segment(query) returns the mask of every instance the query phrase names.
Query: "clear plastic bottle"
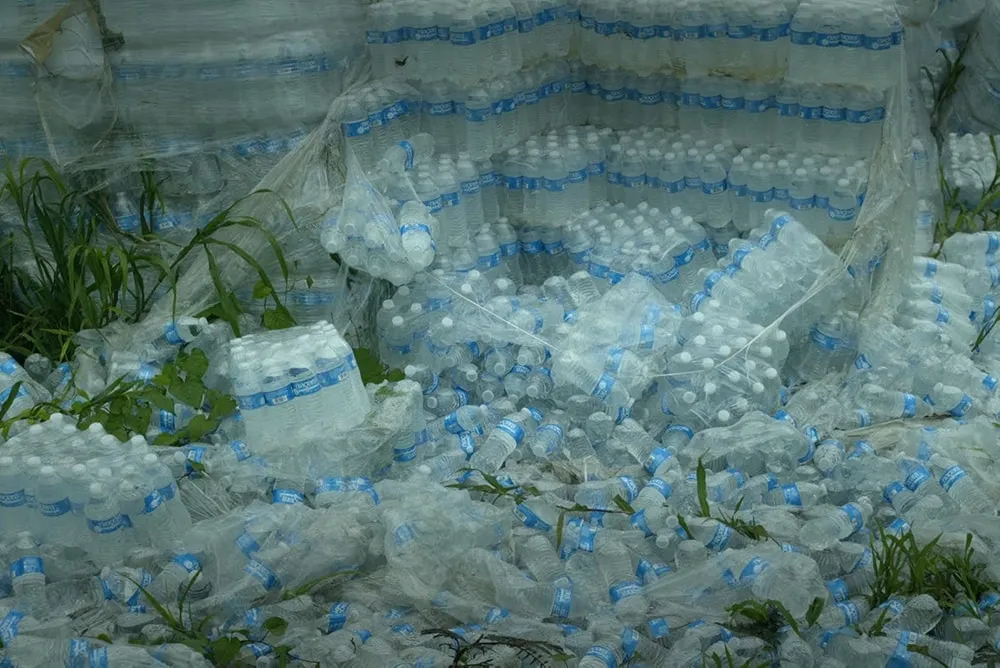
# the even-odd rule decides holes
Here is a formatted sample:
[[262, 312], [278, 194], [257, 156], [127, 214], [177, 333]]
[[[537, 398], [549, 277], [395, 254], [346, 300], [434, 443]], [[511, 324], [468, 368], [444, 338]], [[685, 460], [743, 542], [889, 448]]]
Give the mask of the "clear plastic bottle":
[[491, 473], [500, 469], [503, 464], [536, 428], [537, 424], [533, 415], [526, 408], [516, 413], [509, 414], [500, 421], [480, 448], [470, 460], [470, 467], [480, 469]]
[[857, 502], [853, 502], [832, 510], [823, 516], [807, 521], [802, 527], [799, 534], [800, 543], [811, 550], [820, 550], [828, 547], [862, 529], [872, 511], [872, 505], [868, 497], [861, 497]]
[[380, 171], [391, 174], [400, 174], [408, 170], [413, 169], [415, 165], [428, 162], [434, 155], [435, 145], [433, 136], [427, 133], [420, 133], [407, 140], [401, 141], [389, 148], [377, 166]]
[[44, 561], [40, 548], [29, 531], [18, 533], [12, 549], [9, 570], [13, 592], [17, 596], [24, 611], [39, 619], [46, 618], [48, 611], [48, 603], [45, 590], [47, 580]]
[[928, 462], [936, 475], [940, 486], [965, 514], [993, 513], [997, 506], [988, 498], [965, 469], [957, 463], [938, 454], [933, 454]]
[[87, 525], [91, 535], [90, 545], [92, 558], [101, 566], [117, 563], [124, 555], [127, 544], [125, 535], [127, 527], [117, 502], [112, 495], [110, 490], [103, 482], [93, 482], [89, 488], [89, 497], [85, 510]]
[[26, 527], [29, 520], [29, 511], [25, 489], [24, 475], [16, 464], [14, 458], [9, 456], [0, 456], [0, 512], [2, 535], [9, 538], [13, 536]]
[[53, 466], [43, 466], [39, 468], [35, 489], [35, 506], [38, 516], [37, 531], [42, 540], [51, 543], [60, 543], [73, 533], [74, 525], [72, 507], [68, 498], [68, 487], [58, 474]]

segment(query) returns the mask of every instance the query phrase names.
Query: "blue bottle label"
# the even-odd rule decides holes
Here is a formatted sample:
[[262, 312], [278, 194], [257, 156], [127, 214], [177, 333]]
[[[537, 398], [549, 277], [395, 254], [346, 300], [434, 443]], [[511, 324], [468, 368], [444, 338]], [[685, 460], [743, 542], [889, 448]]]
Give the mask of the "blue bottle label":
[[883, 497], [885, 501], [891, 504], [894, 498], [905, 489], [904, 484], [898, 481], [894, 481], [886, 486], [883, 493]]
[[905, 488], [915, 492], [923, 483], [932, 478], [932, 474], [924, 466], [918, 466], [908, 474], [904, 481]]
[[863, 514], [859, 508], [855, 504], [851, 503], [852, 504], [847, 504], [841, 507], [841, 509], [848, 518], [856, 531], [861, 530], [864, 522]]
[[721, 551], [725, 549], [734, 531], [729, 527], [720, 523], [717, 527], [712, 537], [706, 545], [707, 548], [714, 551]]
[[967, 472], [960, 466], [956, 465], [951, 467], [941, 474], [939, 481], [940, 486], [948, 493], [956, 483], [968, 476]]
[[515, 507], [514, 514], [526, 527], [537, 529], [541, 531], [547, 531], [551, 530], [552, 526], [543, 520], [526, 505], [523, 503]]
[[25, 614], [15, 609], [10, 611], [0, 622], [0, 639], [4, 646], [9, 646], [11, 642], [18, 634], [18, 629], [20, 621], [25, 617]]
[[782, 485], [782, 494], [786, 504], [796, 506], [803, 506], [798, 486], [794, 483]]
[[626, 581], [615, 584], [609, 588], [609, 597], [613, 604], [641, 593], [642, 587], [639, 582], [630, 581]]
[[121, 529], [125, 528], [125, 521], [122, 515], [120, 514], [104, 520], [99, 520], [87, 519], [88, 529], [94, 533], [103, 535], [113, 533]]
[[335, 602], [330, 608], [327, 617], [327, 625], [328, 633], [332, 633], [343, 628], [346, 625], [350, 606], [347, 602]]
[[302, 492], [292, 489], [281, 489], [277, 488], [272, 491], [272, 503], [282, 505], [296, 505], [305, 503], [305, 498]]
[[265, 565], [255, 560], [249, 560], [243, 570], [247, 575], [256, 580], [268, 591], [275, 589], [280, 585], [280, 581], [275, 573]]
[[739, 579], [740, 584], [748, 584], [753, 582], [763, 571], [769, 567], [769, 562], [760, 557], [754, 556], [747, 564], [741, 572]]
[[11, 580], [25, 575], [34, 574], [44, 574], [44, 561], [42, 557], [38, 556], [26, 556], [15, 560], [11, 563], [9, 568]]
[[171, 562], [180, 566], [188, 573], [192, 574], [201, 569], [202, 567], [200, 560], [195, 555], [188, 553], [176, 554]]
[[551, 616], [560, 619], [567, 619], [570, 615], [573, 595], [568, 578], [562, 578], [556, 582], [551, 610]]
[[829, 581], [825, 584], [828, 591], [829, 591], [835, 602], [842, 602], [848, 600], [850, 593], [846, 583], [842, 578], [838, 578]]
[[65, 498], [51, 503], [37, 503], [36, 508], [41, 514], [47, 517], [58, 517], [72, 513], [72, 508], [68, 498]]
[[514, 440], [516, 445], [518, 446], [523, 442], [525, 435], [524, 429], [517, 423], [505, 418], [497, 425], [496, 429], [501, 431], [509, 435]]

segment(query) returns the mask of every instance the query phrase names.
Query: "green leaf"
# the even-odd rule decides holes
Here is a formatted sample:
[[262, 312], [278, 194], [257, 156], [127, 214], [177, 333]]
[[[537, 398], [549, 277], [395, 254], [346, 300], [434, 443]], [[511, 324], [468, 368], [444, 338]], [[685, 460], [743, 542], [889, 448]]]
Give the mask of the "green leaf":
[[236, 638], [228, 637], [222, 637], [212, 642], [208, 648], [208, 652], [211, 656], [213, 665], [220, 666], [227, 666], [233, 662], [239, 654], [242, 647], [242, 642]]
[[563, 537], [566, 512], [561, 512], [558, 518], [556, 529], [556, 547], [557, 553], [561, 548]]
[[188, 380], [202, 380], [210, 365], [210, 363], [204, 351], [198, 348], [194, 348], [178, 357], [178, 364], [180, 368], [185, 374]]
[[263, 312], [262, 319], [262, 325], [269, 330], [281, 330], [290, 328], [295, 326], [296, 322], [287, 309], [283, 306], [267, 309]]
[[271, 286], [267, 284], [262, 280], [258, 280], [254, 285], [252, 294], [254, 299], [259, 300], [265, 299], [273, 294], [273, 290]]
[[0, 407], [0, 419], [4, 419], [14, 401], [18, 398], [18, 394], [23, 385], [23, 381], [17, 381], [10, 389], [8, 396]]
[[622, 510], [623, 513], [630, 515], [634, 515], [636, 511], [634, 509], [626, 500], [619, 495], [616, 495], [613, 499], [613, 501], [618, 508]]
[[208, 418], [214, 421], [220, 421], [231, 416], [235, 413], [237, 407], [237, 403], [231, 396], [216, 392], [210, 390], [208, 398], [208, 402], [210, 407]]
[[278, 617], [270, 617], [264, 621], [263, 628], [269, 632], [277, 636], [280, 636], [284, 634], [288, 626], [288, 622], [282, 618]]
[[159, 410], [164, 410], [170, 413], [174, 413], [175, 409], [175, 402], [167, 394], [157, 387], [153, 386], [149, 386], [140, 390], [135, 394], [135, 398], [140, 401], [144, 401], [150, 404]]
[[283, 600], [289, 600], [310, 594], [312, 592], [319, 587], [327, 584], [338, 578], [347, 578], [360, 575], [361, 572], [357, 570], [345, 570], [318, 577], [305, 583], [294, 589], [285, 591], [283, 595]]
[[711, 513], [710, 507], [707, 498], [707, 492], [706, 471], [701, 458], [699, 458], [697, 466], [697, 494], [700, 512], [702, 517], [710, 517]]
[[198, 414], [193, 416], [190, 422], [184, 430], [188, 438], [192, 441], [201, 441], [203, 437], [212, 432], [219, 426], [203, 415]]
[[155, 597], [148, 592], [142, 584], [127, 575], [123, 576], [134, 584], [167, 625], [173, 630], [182, 634], [186, 633], [186, 629], [182, 626], [167, 608]]
[[367, 348], [358, 348], [354, 350], [354, 354], [362, 379], [365, 384], [377, 384], [382, 382], [385, 378], [385, 368], [375, 353], [371, 350]]
[[766, 604], [778, 610], [784, 619], [785, 624], [789, 625], [794, 630], [797, 635], [801, 632], [798, 624], [794, 617], [784, 604], [777, 600], [769, 599]]
[[915, 644], [908, 644], [905, 648], [909, 651], [924, 656], [937, 664], [948, 668], [948, 664], [931, 655], [929, 647], [925, 645]]
[[397, 382], [405, 380], [405, 376], [404, 372], [398, 369], [391, 369], [385, 374], [385, 379], [391, 382]]
[[177, 440], [177, 436], [174, 434], [164, 432], [157, 435], [153, 440], [153, 444], [156, 445], [167, 446], [176, 444]]
[[109, 635], [103, 633], [98, 635], [97, 634], [97, 639], [108, 644], [113, 644], [113, 640], [112, 639]]
[[178, 379], [177, 368], [174, 362], [168, 362], [152, 380], [152, 385], [165, 389], [167, 388]]
[[811, 627], [815, 625], [819, 618], [825, 607], [825, 600], [821, 597], [815, 597], [812, 601], [806, 613], [805, 619], [808, 626]]
[[[205, 637], [201, 636], [194, 638], [184, 638], [179, 641], [180, 643], [193, 649], [200, 654], [204, 654], [209, 649], [210, 645], [209, 640]], [[225, 663], [219, 663], [215, 665], [226, 665]]]
[[492, 486], [495, 490], [500, 491], [505, 491], [508, 489], [499, 482], [498, 478], [482, 470], [478, 470], [479, 474], [486, 480], [488, 484]]
[[685, 518], [681, 515], [679, 513], [676, 517], [680, 527], [685, 533], [689, 539], [693, 539], [693, 535], [690, 530]]
[[205, 387], [198, 379], [193, 379], [180, 380], [176, 381], [170, 386], [169, 391], [175, 398], [193, 409], [199, 409], [203, 403], [205, 392]]

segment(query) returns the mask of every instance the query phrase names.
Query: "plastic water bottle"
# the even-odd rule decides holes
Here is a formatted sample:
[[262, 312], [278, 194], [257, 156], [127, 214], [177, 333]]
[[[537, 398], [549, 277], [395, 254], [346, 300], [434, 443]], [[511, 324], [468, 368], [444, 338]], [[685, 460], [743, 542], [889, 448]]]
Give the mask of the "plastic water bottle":
[[349, 103], [343, 114], [345, 119], [342, 125], [342, 129], [347, 146], [364, 169], [369, 169], [374, 165], [375, 151], [371, 125], [366, 107], [361, 100], [354, 98]]
[[822, 502], [828, 493], [823, 483], [812, 483], [801, 481], [801, 482], [785, 484], [764, 493], [762, 500], [766, 505], [776, 506], [785, 505], [801, 507], [812, 507]]
[[100, 564], [114, 564], [123, 557], [127, 543], [125, 534], [128, 529], [118, 504], [107, 487], [102, 482], [93, 482], [89, 488], [89, 497], [85, 510], [88, 529], [92, 535], [90, 543], [94, 559]]
[[55, 468], [51, 466], [42, 466], [38, 472], [38, 477], [35, 484], [35, 508], [38, 514], [38, 534], [47, 542], [56, 542], [64, 537], [72, 535], [74, 524], [71, 504], [67, 495], [68, 487], [58, 475]]
[[827, 548], [833, 545], [838, 541], [846, 538], [863, 528], [872, 511], [872, 506], [867, 497], [861, 497], [858, 501], [846, 504], [831, 511], [826, 515], [806, 522], [802, 527], [799, 534], [799, 539], [802, 545], [812, 550], [819, 550]]
[[843, 242], [849, 239], [854, 229], [857, 212], [857, 196], [852, 187], [851, 182], [847, 179], [839, 179], [831, 196], [828, 212], [829, 226], [827, 238], [832, 242], [837, 243]]
[[492, 472], [497, 471], [503, 464], [528, 437], [532, 435], [537, 424], [533, 415], [526, 408], [521, 411], [507, 415], [496, 426], [482, 446], [473, 456], [470, 460], [470, 467]]
[[29, 518], [29, 510], [25, 488], [24, 474], [20, 471], [13, 458], [9, 456], [0, 456], [0, 513], [3, 519], [0, 526], [4, 527], [3, 535], [10, 538], [28, 526]]
[[47, 581], [44, 562], [40, 548], [30, 533], [25, 531], [18, 534], [13, 546], [9, 570], [13, 592], [19, 599], [25, 611], [38, 618], [46, 618], [48, 609], [45, 588]]
[[956, 463], [938, 454], [933, 454], [930, 459], [932, 470], [936, 473], [941, 489], [961, 508], [963, 513], [973, 514], [980, 513], [991, 513], [994, 509], [994, 505], [981, 490], [965, 469]]
[[728, 186], [726, 171], [715, 154], [707, 154], [701, 163], [701, 187], [706, 220], [709, 226], [717, 229], [725, 227], [732, 219], [732, 215], [729, 198], [726, 192]]
[[493, 154], [494, 131], [494, 122], [491, 100], [485, 90], [478, 89], [471, 91], [465, 102], [465, 145], [467, 151], [474, 160], [481, 160], [489, 157]]
[[377, 165], [379, 171], [390, 174], [400, 174], [406, 171], [413, 169], [415, 165], [429, 162], [434, 155], [435, 146], [434, 137], [427, 133], [420, 133], [407, 140], [400, 141], [389, 149]]
[[403, 248], [412, 267], [417, 270], [424, 270], [433, 263], [437, 247], [435, 241], [435, 221], [429, 214], [428, 209], [420, 202], [411, 200], [405, 203], [399, 212], [399, 229]]

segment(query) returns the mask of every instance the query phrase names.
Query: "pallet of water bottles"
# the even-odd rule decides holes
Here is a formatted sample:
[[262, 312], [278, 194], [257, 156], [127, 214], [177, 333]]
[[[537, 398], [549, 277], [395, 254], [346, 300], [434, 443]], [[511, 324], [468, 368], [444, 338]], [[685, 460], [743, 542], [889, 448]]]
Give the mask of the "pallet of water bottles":
[[835, 3], [806, 0], [793, 9], [783, 0], [723, 4], [714, 0], [639, 3], [632, 0], [516, 0], [480, 0], [454, 7], [437, 0], [384, 0], [369, 7], [366, 41], [378, 76], [405, 71], [408, 78], [424, 80], [450, 79], [462, 85], [520, 69], [525, 64], [574, 52], [589, 64], [647, 72], [673, 69], [691, 74], [722, 73], [769, 78], [787, 73], [795, 80], [822, 83], [849, 84], [859, 81], [884, 90], [900, 79], [903, 33], [900, 17], [893, 0], [839, 0]]
[[469, 153], [474, 160], [484, 160], [548, 129], [589, 123], [623, 130], [648, 126], [675, 128], [694, 134], [712, 134], [741, 145], [764, 143], [799, 149], [868, 157], [880, 139], [885, 116], [885, 94], [863, 86], [826, 86], [779, 81], [758, 81], [716, 76], [678, 78], [672, 75], [640, 75], [624, 70], [549, 63], [516, 72], [467, 89], [444, 81], [423, 84], [419, 90], [397, 80], [382, 80], [348, 94], [342, 129], [349, 145], [364, 168], [371, 169], [388, 149], [421, 130], [434, 137], [437, 153]]

